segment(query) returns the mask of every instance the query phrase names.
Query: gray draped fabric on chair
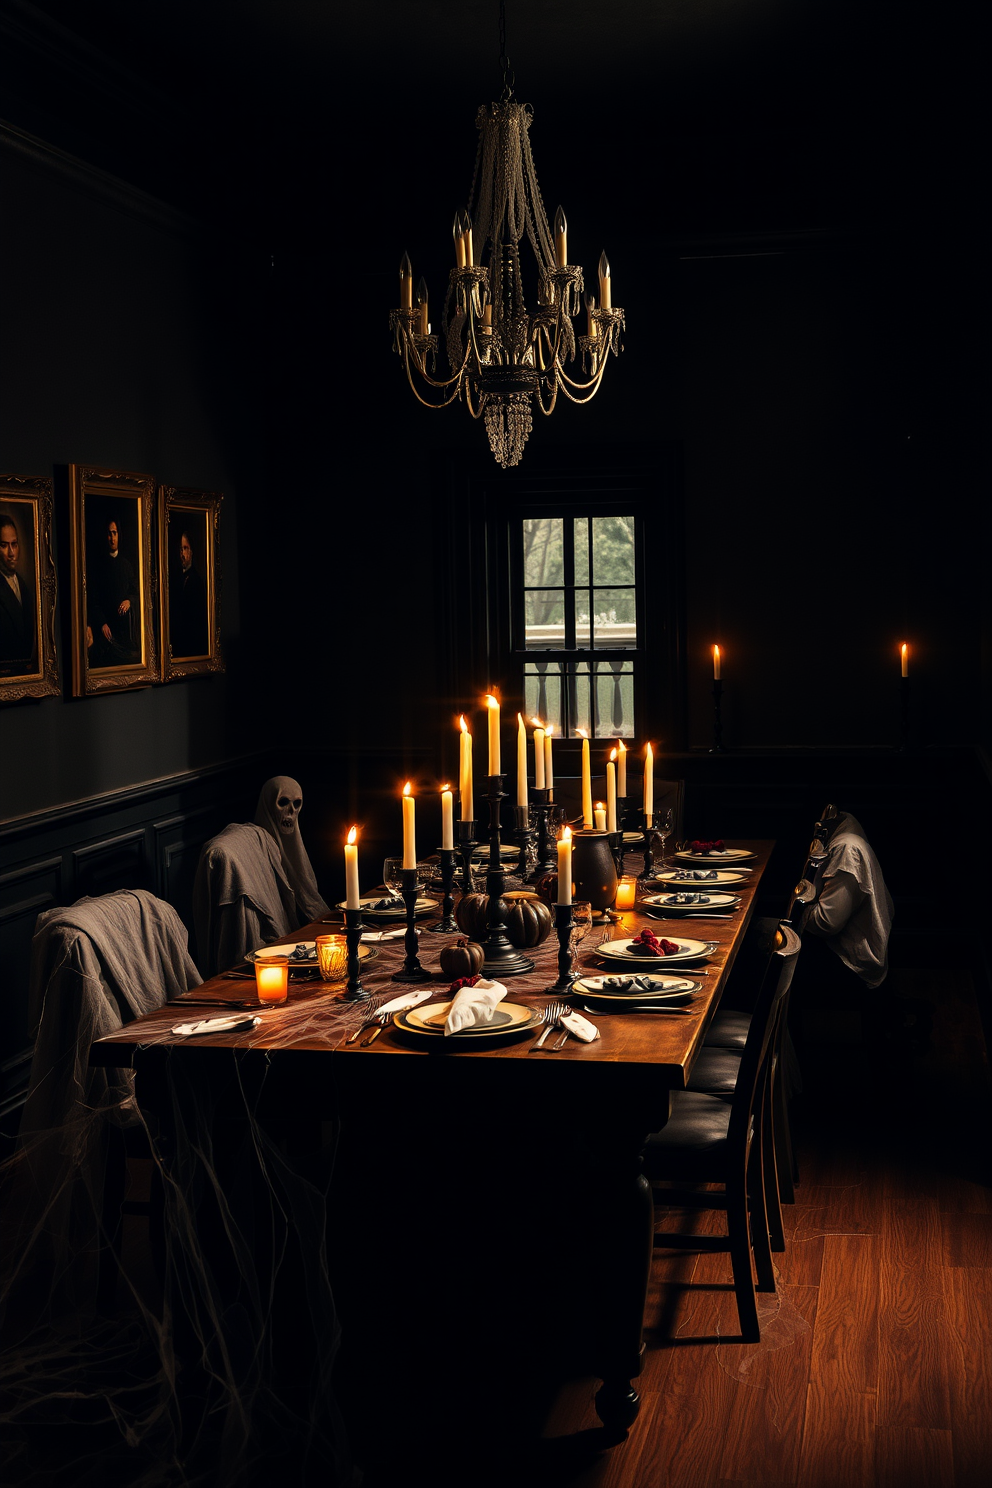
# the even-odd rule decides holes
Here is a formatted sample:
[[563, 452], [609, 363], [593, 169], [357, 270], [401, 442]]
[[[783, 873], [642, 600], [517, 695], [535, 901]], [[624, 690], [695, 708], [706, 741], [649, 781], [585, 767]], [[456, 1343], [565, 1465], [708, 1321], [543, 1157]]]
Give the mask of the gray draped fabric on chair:
[[279, 845], [269, 831], [254, 823], [231, 824], [203, 846], [196, 874], [193, 903], [198, 962], [207, 978], [233, 966], [251, 950], [294, 933], [300, 925], [296, 896], [285, 872]]

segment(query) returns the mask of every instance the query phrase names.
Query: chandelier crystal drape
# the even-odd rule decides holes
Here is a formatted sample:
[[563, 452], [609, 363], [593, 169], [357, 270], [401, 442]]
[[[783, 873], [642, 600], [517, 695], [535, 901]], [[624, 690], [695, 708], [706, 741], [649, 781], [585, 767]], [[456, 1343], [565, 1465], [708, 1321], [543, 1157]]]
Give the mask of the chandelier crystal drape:
[[[390, 313], [395, 351], [401, 356], [412, 392], [426, 407], [444, 407], [461, 399], [474, 419], [483, 419], [495, 458], [504, 468], [518, 464], [531, 429], [533, 409], [550, 416], [560, 393], [574, 403], [588, 403], [599, 389], [609, 354], [619, 353], [625, 312], [612, 306], [610, 267], [604, 252], [599, 261], [599, 301], [585, 294], [586, 334], [576, 337], [572, 321], [583, 306], [583, 269], [567, 262], [567, 222], [559, 206], [551, 232], [541, 196], [530, 145], [531, 108], [515, 99], [504, 52], [504, 92], [499, 102], [481, 106], [476, 117], [479, 143], [467, 210], [457, 212], [454, 223], [455, 267], [451, 270], [443, 309], [441, 338], [430, 332], [427, 288], [422, 277], [414, 290], [412, 264], [405, 253], [400, 268], [400, 306]], [[521, 247], [525, 235], [537, 267], [537, 302], [530, 311], [524, 299]], [[439, 338], [443, 341], [451, 373], [447, 378], [435, 376]], [[572, 362], [581, 355], [582, 377], [569, 376], [564, 364]]]

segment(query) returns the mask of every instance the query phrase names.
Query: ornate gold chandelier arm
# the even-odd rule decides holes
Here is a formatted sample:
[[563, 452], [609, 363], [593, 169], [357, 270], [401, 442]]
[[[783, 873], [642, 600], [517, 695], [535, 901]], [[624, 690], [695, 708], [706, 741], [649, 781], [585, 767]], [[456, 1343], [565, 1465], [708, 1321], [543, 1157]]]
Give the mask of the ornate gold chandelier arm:
[[456, 384], [449, 396], [436, 403], [426, 399], [420, 394], [413, 379], [410, 365], [409, 344], [404, 335], [404, 364], [408, 381], [414, 395], [423, 406], [433, 409], [446, 407], [457, 399], [465, 370], [464, 365], [454, 377], [444, 382], [440, 382], [430, 377], [421, 363], [417, 361], [417, 369], [429, 385], [441, 389]]
[[541, 413], [549, 417], [554, 411], [556, 404], [559, 385], [559, 380], [556, 375], [554, 380], [551, 384], [552, 388], [550, 403], [545, 407], [541, 394], [541, 385], [539, 383], [535, 396], [535, 400]]
[[[569, 400], [577, 404], [589, 403], [598, 391], [605, 369], [605, 357], [604, 357], [595, 378], [584, 384], [573, 382], [559, 367], [559, 378], [561, 389]], [[592, 389], [585, 397], [578, 397], [569, 390], [568, 384], [577, 388], [583, 388], [588, 387]]]
[[481, 398], [478, 408], [473, 407], [472, 398], [472, 385], [470, 379], [466, 378], [464, 385], [465, 402], [469, 412], [472, 417], [477, 420], [482, 416], [484, 410], [483, 405], [483, 401]]

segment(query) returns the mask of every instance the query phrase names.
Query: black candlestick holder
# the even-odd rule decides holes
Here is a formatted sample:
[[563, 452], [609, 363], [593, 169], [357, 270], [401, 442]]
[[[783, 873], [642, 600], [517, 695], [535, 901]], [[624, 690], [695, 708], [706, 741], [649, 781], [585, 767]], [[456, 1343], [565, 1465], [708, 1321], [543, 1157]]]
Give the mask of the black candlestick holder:
[[537, 819], [537, 861], [529, 881], [538, 881], [544, 874], [557, 871], [557, 857], [556, 850], [549, 826], [549, 817], [553, 804], [553, 790], [549, 788], [533, 791], [534, 799], [532, 809]]
[[500, 774], [487, 777], [487, 798], [490, 810], [489, 841], [489, 855], [486, 879], [487, 907], [487, 934], [483, 945], [484, 953], [483, 974], [498, 977], [521, 974], [533, 969], [534, 963], [511, 944], [505, 927], [510, 907], [502, 897], [505, 887], [505, 874], [500, 857], [500, 806], [505, 797], [502, 787], [504, 777]]
[[344, 996], [347, 1001], [368, 1001], [369, 994], [364, 988], [361, 980], [360, 969], [361, 963], [359, 953], [362, 935], [367, 928], [363, 922], [361, 908], [344, 910], [347, 949], [347, 969], [348, 977], [346, 990]]
[[713, 735], [714, 741], [710, 752], [724, 752], [724, 747], [722, 741], [722, 719], [721, 715], [722, 697], [722, 681], [714, 678], [712, 693], [714, 706], [713, 723]]
[[575, 977], [572, 971], [571, 935], [573, 924], [573, 911], [571, 905], [554, 905], [555, 925], [559, 946], [557, 957], [558, 977], [555, 983], [545, 990], [549, 993], [566, 994], [570, 992]]
[[653, 832], [653, 818], [650, 814], [645, 816], [643, 866], [642, 871], [638, 876], [639, 881], [653, 879], [654, 873]]
[[910, 681], [908, 676], [902, 676], [900, 682], [900, 750], [905, 751], [910, 747]]
[[608, 841], [615, 863], [618, 880], [623, 876], [624, 848], [622, 831], [608, 832]]
[[459, 928], [453, 916], [454, 901], [452, 892], [457, 854], [455, 850], [442, 848], [439, 853], [442, 889], [442, 919], [435, 925], [428, 928], [434, 933], [452, 934]]
[[472, 860], [474, 851], [477, 845], [475, 834], [476, 821], [472, 820], [461, 820], [459, 824], [459, 847], [456, 851], [461, 855], [462, 867], [462, 874], [461, 887], [463, 895], [473, 892]]
[[418, 937], [416, 927], [416, 906], [419, 894], [417, 867], [401, 869], [401, 892], [406, 908], [406, 929], [404, 939], [405, 957], [403, 967], [391, 978], [403, 982], [423, 982], [431, 979], [430, 973], [425, 971], [418, 959]]
[[516, 822], [514, 834], [520, 848], [520, 853], [516, 870], [521, 882], [527, 882], [531, 855], [536, 834], [530, 826], [530, 808], [517, 805], [515, 809], [515, 818]]

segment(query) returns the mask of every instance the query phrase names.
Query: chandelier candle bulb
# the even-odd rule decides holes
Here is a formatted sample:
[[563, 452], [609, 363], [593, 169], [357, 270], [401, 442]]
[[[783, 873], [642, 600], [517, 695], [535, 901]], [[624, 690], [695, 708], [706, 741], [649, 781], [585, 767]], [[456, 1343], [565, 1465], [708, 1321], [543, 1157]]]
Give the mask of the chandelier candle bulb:
[[900, 647], [901, 669], [901, 674], [902, 678], [908, 678], [909, 672], [909, 649], [908, 644], [904, 642]]
[[589, 828], [593, 827], [593, 816], [591, 782], [591, 769], [590, 742], [584, 730], [576, 730], [582, 737], [581, 772], [581, 794], [583, 823], [584, 827]]
[[596, 310], [596, 304], [595, 297], [590, 294], [586, 294], [584, 298], [584, 302], [587, 313], [587, 333], [590, 339], [595, 339], [598, 335], [598, 325], [594, 318], [593, 312]]
[[627, 758], [627, 750], [625, 744], [621, 741], [618, 746], [617, 754], [618, 762], [618, 794], [621, 799], [625, 799], [627, 792], [626, 766]]
[[601, 255], [599, 262], [598, 270], [601, 308], [607, 310], [612, 308], [611, 277], [610, 265], [604, 250]]
[[460, 209], [455, 215], [452, 231], [455, 248], [456, 260], [456, 267], [465, 267], [465, 249], [462, 228], [462, 214]]
[[646, 826], [650, 827], [653, 823], [654, 805], [654, 758], [652, 746], [650, 742], [646, 745], [643, 790], [643, 804]]
[[594, 825], [596, 830], [601, 831], [607, 830], [607, 813], [606, 808], [602, 802], [596, 802], [593, 809]]
[[415, 869], [417, 861], [416, 856], [415, 827], [415, 803], [412, 793], [412, 785], [408, 781], [404, 787], [402, 798], [403, 830], [403, 855], [402, 866], [404, 870]]
[[459, 773], [460, 819], [464, 821], [474, 821], [473, 761], [472, 748], [472, 738], [463, 715], [460, 719], [460, 766]]
[[500, 706], [496, 696], [489, 694], [486, 698], [488, 714], [488, 774], [492, 776], [501, 774], [500, 727]]
[[715, 682], [721, 680], [722, 662], [720, 649], [719, 645], [714, 644], [712, 649], [713, 659], [713, 678]]
[[528, 807], [527, 750], [526, 730], [522, 716], [518, 712], [517, 751], [517, 806], [526, 811]]
[[566, 826], [557, 845], [558, 867], [558, 884], [557, 901], [558, 905], [570, 905], [572, 896], [572, 836], [571, 829]]
[[413, 276], [412, 265], [408, 252], [404, 252], [400, 266], [400, 309], [412, 309], [413, 303]]
[[453, 823], [453, 793], [449, 785], [445, 784], [441, 789], [442, 825], [442, 850], [449, 851], [454, 850]]
[[424, 336], [429, 335], [428, 308], [428, 292], [425, 280], [422, 275], [417, 284], [417, 304], [420, 314], [420, 334]]
[[465, 249], [465, 259], [466, 267], [474, 267], [473, 230], [471, 217], [467, 210], [463, 214], [463, 237]]
[[617, 822], [617, 801], [616, 768], [614, 757], [616, 752], [614, 749], [611, 753], [611, 760], [606, 765], [607, 786], [606, 829], [612, 833], [616, 833], [618, 829]]
[[548, 790], [552, 790], [554, 783], [552, 749], [552, 743], [553, 725], [548, 724], [545, 731], [544, 746], [545, 778], [545, 785]]
[[567, 220], [560, 204], [556, 211], [554, 222], [555, 243], [557, 264], [559, 268], [565, 268], [567, 264]]
[[535, 790], [545, 790], [545, 729], [538, 723], [534, 731], [535, 773]]
[[360, 896], [358, 862], [357, 827], [353, 826], [349, 832], [344, 847], [344, 852], [346, 883], [346, 908], [350, 910], [358, 910], [360, 906]]

